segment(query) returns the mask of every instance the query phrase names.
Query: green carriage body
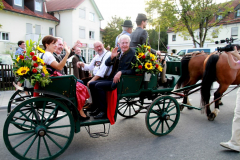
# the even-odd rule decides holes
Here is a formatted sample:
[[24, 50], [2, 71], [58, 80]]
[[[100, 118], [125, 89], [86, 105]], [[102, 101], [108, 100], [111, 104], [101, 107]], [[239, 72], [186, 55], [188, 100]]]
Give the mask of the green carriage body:
[[[63, 119], [64, 117], [68, 117], [69, 124], [52, 127], [53, 129], [70, 127], [68, 136], [66, 136], [52, 132], [52, 134], [66, 138], [66, 142], [62, 146], [54, 142], [60, 149], [60, 150], [53, 154], [51, 154], [51, 150], [46, 147], [48, 152], [48, 157], [42, 159], [53, 159], [60, 155], [68, 147], [72, 140], [74, 132], [76, 133], [80, 132], [81, 126], [88, 127], [93, 125], [110, 123], [108, 119], [101, 119], [95, 120], [92, 118], [89, 120], [81, 122], [79, 119], [79, 113], [77, 109], [76, 84], [77, 79], [72, 75], [66, 75], [68, 76], [51, 77], [52, 83], [49, 85], [36, 91], [42, 94], [41, 96], [35, 98], [31, 98], [24, 101], [11, 111], [11, 108], [7, 108], [10, 112], [5, 124], [3, 134], [5, 143], [10, 152], [16, 157], [22, 159], [30, 159], [25, 156], [35, 141], [34, 139], [23, 155], [20, 155], [15, 149], [27, 140], [25, 139], [15, 146], [12, 146], [10, 136], [14, 136], [20, 134], [31, 133], [32, 126], [34, 131], [39, 137], [37, 146], [39, 147], [43, 140], [46, 146], [46, 140], [43, 137], [48, 134], [48, 127], [52, 124]], [[135, 97], [148, 97], [153, 94], [156, 95], [149, 106], [148, 109], [145, 120], [148, 130], [155, 135], [160, 136], [165, 135], [172, 131], [178, 121], [180, 112], [178, 104], [176, 100], [169, 96], [158, 96], [165, 94], [170, 94], [178, 80], [181, 72], [180, 62], [167, 62], [167, 77], [174, 77], [170, 86], [166, 88], [162, 87], [158, 87], [157, 80], [157, 75], [152, 75], [150, 80], [147, 84], [143, 81], [144, 77], [143, 75], [139, 76], [135, 75], [123, 75], [117, 86], [117, 104], [114, 118], [117, 119], [118, 108], [123, 98], [130, 100], [128, 103], [132, 103]], [[10, 124], [23, 131], [18, 133], [9, 133], [9, 128]], [[168, 131], [164, 131], [163, 124], [160, 133], [156, 132], [164, 121]], [[44, 110], [50, 110], [48, 118], [44, 118]], [[39, 154], [40, 149], [38, 149], [36, 159], [40, 159]], [[16, 121], [25, 119], [22, 124], [21, 124]], [[171, 125], [166, 121], [168, 120], [172, 121]], [[170, 116], [175, 116], [175, 118], [171, 120]], [[158, 118], [153, 122], [150, 121], [155, 118]], [[170, 114], [173, 109], [175, 112]], [[52, 106], [51, 104], [58, 106], [56, 107]], [[30, 123], [39, 123], [33, 125]], [[15, 117], [19, 115], [19, 119]], [[154, 124], [157, 127], [153, 128]], [[42, 114], [38, 113], [40, 110]], [[44, 106], [42, 108], [38, 106]], [[138, 113], [136, 111], [134, 115]], [[35, 118], [30, 118], [35, 116]]]

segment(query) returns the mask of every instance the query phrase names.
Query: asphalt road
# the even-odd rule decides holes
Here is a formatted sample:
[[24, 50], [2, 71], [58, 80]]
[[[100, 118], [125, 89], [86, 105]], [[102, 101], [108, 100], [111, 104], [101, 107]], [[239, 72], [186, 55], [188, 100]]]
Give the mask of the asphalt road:
[[[235, 160], [240, 159], [240, 153], [228, 150], [219, 145], [220, 142], [229, 140], [231, 136], [231, 127], [235, 105], [236, 91], [235, 90], [223, 98], [224, 105], [220, 107], [220, 113], [213, 122], [208, 121], [206, 115], [197, 110], [189, 110], [185, 108], [181, 113], [180, 119], [175, 129], [168, 135], [161, 137], [157, 137], [151, 134], [147, 129], [145, 123], [145, 114], [139, 114], [135, 117], [130, 119], [126, 119], [119, 116], [115, 125], [111, 126], [109, 137], [94, 138], [90, 138], [88, 134], [84, 128], [81, 128], [81, 132], [74, 135], [74, 139], [66, 151], [56, 159], [61, 160], [121, 160], [125, 159], [138, 160], [156, 159], [167, 160], [210, 160], [214, 159], [219, 160]], [[7, 149], [3, 141], [2, 131], [0, 134], [0, 160], [14, 160], [15, 158]], [[193, 106], [199, 107], [200, 101], [200, 94], [198, 92], [190, 96], [190, 99]], [[0, 111], [0, 128], [2, 129], [7, 116], [6, 109]], [[94, 126], [94, 130], [102, 129], [102, 126]]]

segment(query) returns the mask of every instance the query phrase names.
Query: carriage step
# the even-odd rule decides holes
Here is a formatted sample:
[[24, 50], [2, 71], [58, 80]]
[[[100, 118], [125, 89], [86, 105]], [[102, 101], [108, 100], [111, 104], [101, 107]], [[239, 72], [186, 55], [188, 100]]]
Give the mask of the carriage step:
[[105, 122], [103, 125], [104, 127], [104, 131], [103, 132], [99, 132], [91, 133], [90, 128], [90, 126], [84, 126], [90, 137], [92, 138], [107, 137], [109, 135], [110, 129], [110, 124], [109, 122], [108, 132], [105, 126]]
[[180, 105], [186, 106], [187, 107], [193, 109], [201, 110], [201, 108], [195, 107], [182, 103], [178, 105]]

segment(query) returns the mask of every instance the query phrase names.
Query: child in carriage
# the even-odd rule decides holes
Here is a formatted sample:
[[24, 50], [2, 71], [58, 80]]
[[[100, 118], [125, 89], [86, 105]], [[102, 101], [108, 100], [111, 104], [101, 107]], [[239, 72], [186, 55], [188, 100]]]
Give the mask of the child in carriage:
[[[47, 67], [51, 69], [52, 70], [48, 72], [51, 74], [52, 74], [57, 70], [63, 70], [64, 67], [68, 57], [70, 53], [70, 49], [67, 46], [65, 42], [64, 43], [64, 48], [66, 52], [66, 54], [62, 60], [58, 63], [53, 55], [53, 52], [56, 50], [57, 46], [56, 44], [57, 40], [56, 38], [50, 35], [47, 35], [49, 36], [45, 36], [42, 40], [42, 43], [45, 49], [45, 52], [43, 56], [43, 59], [47, 66]], [[80, 114], [80, 120], [86, 120], [90, 118], [85, 114], [83, 110], [83, 106], [86, 100], [87, 99], [89, 98], [89, 94], [85, 86], [82, 84], [78, 82], [76, 84], [76, 93], [78, 105], [78, 109]], [[61, 76], [60, 72], [58, 75], [60, 74]]]

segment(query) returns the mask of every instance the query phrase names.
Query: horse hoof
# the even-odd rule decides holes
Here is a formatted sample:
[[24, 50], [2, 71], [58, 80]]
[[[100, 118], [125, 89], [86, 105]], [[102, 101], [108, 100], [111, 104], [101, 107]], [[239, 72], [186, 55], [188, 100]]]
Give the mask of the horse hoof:
[[181, 105], [179, 107], [181, 112], [184, 108], [184, 107], [185, 106]]
[[221, 102], [219, 102], [219, 105], [223, 105], [223, 103]]
[[214, 113], [211, 113], [208, 117], [209, 122], [210, 121], [214, 121], [214, 120], [216, 116]]

